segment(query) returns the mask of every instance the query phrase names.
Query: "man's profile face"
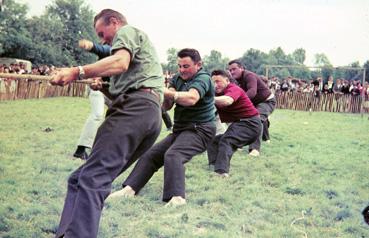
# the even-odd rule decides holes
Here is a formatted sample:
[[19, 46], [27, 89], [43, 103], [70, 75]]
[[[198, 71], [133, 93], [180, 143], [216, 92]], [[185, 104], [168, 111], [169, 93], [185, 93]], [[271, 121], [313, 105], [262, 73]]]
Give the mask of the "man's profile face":
[[179, 58], [177, 59], [178, 65], [178, 71], [180, 75], [183, 80], [188, 80], [192, 78], [199, 70], [201, 67], [201, 62], [196, 63], [189, 57], [182, 57], [184, 58]]
[[116, 33], [116, 29], [115, 25], [111, 20], [110, 22], [107, 26], [102, 18], [101, 18], [97, 20], [95, 26], [95, 31], [100, 40], [100, 43], [103, 44], [107, 44], [111, 46], [112, 44], [113, 39]]
[[217, 94], [219, 94], [223, 93], [224, 89], [226, 88], [229, 83], [228, 79], [226, 77], [219, 75], [213, 75], [212, 78], [213, 81], [215, 86], [215, 90]]
[[238, 63], [234, 63], [228, 66], [228, 70], [233, 78], [237, 80], [239, 80], [241, 78], [243, 70], [244, 69], [237, 64]]

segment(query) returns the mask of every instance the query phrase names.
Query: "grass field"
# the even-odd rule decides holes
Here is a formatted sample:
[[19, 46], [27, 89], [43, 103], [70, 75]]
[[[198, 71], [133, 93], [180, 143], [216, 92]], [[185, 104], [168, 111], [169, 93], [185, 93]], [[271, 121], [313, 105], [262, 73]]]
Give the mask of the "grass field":
[[[249, 158], [244, 151], [237, 151], [231, 162], [231, 178], [223, 179], [215, 176], [208, 170], [206, 154], [199, 155], [186, 165], [186, 182], [187, 206], [175, 208], [168, 208], [161, 202], [163, 171], [159, 171], [136, 198], [106, 202], [99, 230], [99, 237], [155, 237], [159, 238], [186, 237], [320, 237], [369, 237], [369, 226], [364, 223], [361, 214], [362, 209], [369, 204], [369, 125], [368, 114], [363, 117], [359, 115], [317, 112], [310, 113], [285, 110], [277, 110], [271, 116], [271, 144], [263, 144], [261, 157]], [[66, 182], [69, 174], [84, 162], [71, 159], [82, 126], [89, 112], [88, 100], [80, 98], [52, 98], [52, 99], [0, 102], [0, 238], [36, 237], [52, 237], [57, 228], [66, 190]], [[120, 185], [130, 170], [122, 174], [113, 185], [115, 191]], [[162, 137], [168, 133], [163, 125]]]

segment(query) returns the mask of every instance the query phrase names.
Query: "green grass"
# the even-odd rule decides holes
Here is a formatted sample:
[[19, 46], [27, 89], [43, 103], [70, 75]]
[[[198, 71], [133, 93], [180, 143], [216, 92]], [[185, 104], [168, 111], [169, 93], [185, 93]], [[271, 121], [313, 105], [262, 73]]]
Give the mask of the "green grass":
[[[108, 202], [105, 206], [99, 230], [99, 237], [155, 237], [159, 238], [188, 237], [304, 237], [304, 232], [310, 237], [369, 237], [369, 227], [363, 221], [360, 212], [369, 202], [369, 125], [368, 116], [319, 112], [301, 112], [285, 110], [277, 110], [271, 116], [271, 144], [263, 144], [261, 157], [249, 158], [244, 151], [237, 151], [231, 162], [231, 178], [222, 179], [215, 176], [208, 170], [206, 154], [199, 155], [186, 165], [186, 182], [187, 206], [175, 208], [168, 208], [161, 202], [163, 171], [159, 170], [136, 198]], [[0, 237], [6, 238], [25, 237], [52, 237], [57, 228], [66, 190], [66, 182], [69, 174], [84, 162], [71, 159], [83, 124], [89, 112], [88, 100], [80, 98], [53, 98], [49, 99], [0, 102]], [[128, 174], [130, 170], [122, 174], [112, 185], [115, 190], [120, 188], [120, 184]], [[163, 126], [162, 137], [168, 134]], [[45, 128], [50, 128], [51, 132], [46, 132]]]

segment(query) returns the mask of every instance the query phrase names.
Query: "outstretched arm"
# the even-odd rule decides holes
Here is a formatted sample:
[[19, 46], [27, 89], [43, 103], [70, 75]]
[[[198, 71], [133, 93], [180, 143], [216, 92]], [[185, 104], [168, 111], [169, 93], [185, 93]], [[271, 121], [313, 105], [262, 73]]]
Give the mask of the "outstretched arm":
[[[114, 55], [107, 57], [92, 64], [81, 66], [85, 72], [85, 78], [104, 77], [120, 74], [126, 72], [129, 66], [130, 60], [130, 53], [124, 49], [119, 50], [115, 51]], [[69, 84], [73, 81], [78, 79], [79, 73], [79, 67], [72, 67], [70, 68], [63, 68], [57, 71], [52, 80], [50, 84], [57, 85], [61, 85], [61, 86]]]

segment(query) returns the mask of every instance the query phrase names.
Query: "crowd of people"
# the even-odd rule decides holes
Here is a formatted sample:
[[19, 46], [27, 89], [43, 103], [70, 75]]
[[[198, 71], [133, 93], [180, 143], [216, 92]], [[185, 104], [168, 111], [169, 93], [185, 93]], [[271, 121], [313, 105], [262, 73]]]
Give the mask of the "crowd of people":
[[37, 66], [32, 66], [31, 71], [27, 70], [26, 65], [25, 63], [19, 62], [20, 63], [3, 64], [0, 65], [0, 73], [5, 73], [24, 74], [43, 75], [49, 75], [55, 70], [55, 66], [51, 65], [47, 65], [45, 64]]
[[322, 94], [340, 94], [351, 95], [355, 96], [360, 95], [369, 96], [369, 83], [364, 81], [364, 85], [360, 80], [349, 80], [341, 78], [334, 80], [333, 76], [329, 76], [326, 81], [321, 77], [317, 77], [316, 79], [309, 81], [296, 78], [290, 76], [281, 80], [275, 76], [268, 79], [264, 78], [265, 81], [271, 90], [277, 94], [284, 92], [314, 93], [314, 95], [319, 96]]

